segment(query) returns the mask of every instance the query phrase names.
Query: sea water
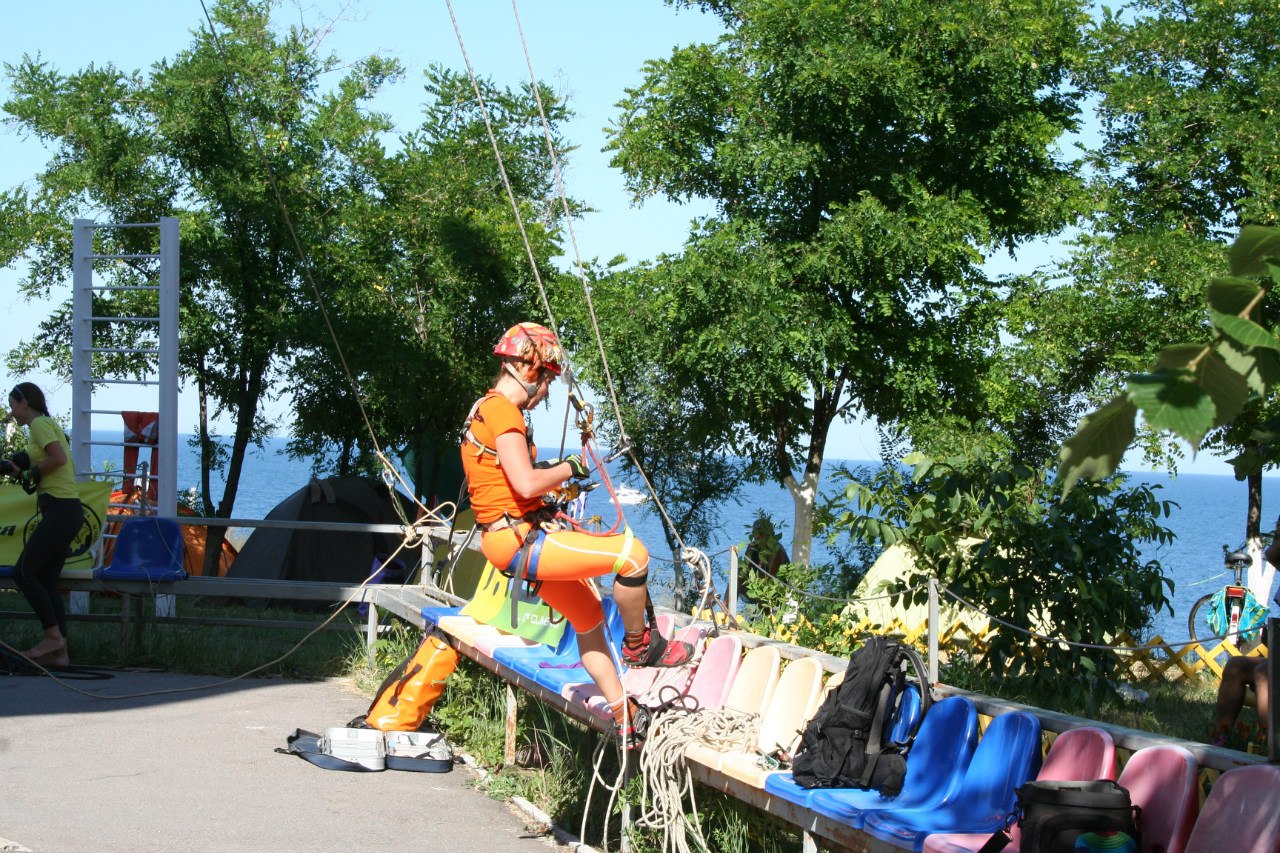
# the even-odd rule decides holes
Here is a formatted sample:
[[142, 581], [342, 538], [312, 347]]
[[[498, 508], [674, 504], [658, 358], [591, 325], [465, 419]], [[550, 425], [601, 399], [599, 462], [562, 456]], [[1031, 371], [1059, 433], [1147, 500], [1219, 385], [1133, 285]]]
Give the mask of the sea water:
[[[1246, 484], [1226, 475], [1129, 472], [1130, 484], [1145, 483], [1155, 486], [1157, 498], [1175, 503], [1171, 516], [1161, 522], [1177, 536], [1172, 544], [1161, 546], [1147, 544], [1142, 559], [1157, 559], [1175, 586], [1172, 594], [1173, 614], [1163, 611], [1154, 619], [1153, 629], [1168, 641], [1187, 640], [1186, 618], [1190, 607], [1200, 596], [1217, 590], [1230, 579], [1223, 574], [1222, 544], [1235, 548], [1243, 543], [1247, 495]], [[745, 546], [750, 525], [759, 511], [767, 512], [778, 524], [783, 544], [789, 545], [793, 511], [790, 496], [778, 485], [745, 483], [737, 497], [716, 507], [717, 520], [708, 542], [686, 542], [710, 555], [719, 591], [725, 590], [728, 565], [728, 547], [735, 544]], [[286, 438], [271, 438], [260, 448], [249, 448], [232, 516], [247, 519], [263, 519], [276, 505], [310, 481], [311, 461], [291, 459], [285, 454]], [[673, 571], [662, 533], [664, 522], [652, 502], [622, 507], [626, 521], [655, 556], [653, 571], [656, 584], [669, 585]], [[188, 436], [180, 436], [178, 487], [181, 493], [199, 485], [199, 457], [187, 444]], [[1266, 477], [1263, 489], [1263, 530], [1270, 529], [1280, 503], [1280, 477]], [[602, 487], [588, 495], [586, 514], [601, 516], [606, 527], [614, 525], [618, 513]], [[828, 495], [842, 487], [830, 476], [842, 464], [852, 469], [877, 463], [853, 460], [827, 460], [823, 468], [822, 492]], [[118, 468], [121, 450], [97, 445], [94, 450], [93, 469]], [[813, 559], [819, 563], [831, 558], [825, 543], [815, 538]], [[211, 478], [214, 503], [220, 500], [224, 481], [216, 474]], [[120, 433], [94, 431], [95, 441], [119, 440]], [[1272, 614], [1280, 616], [1280, 609], [1271, 604]], [[642, 487], [641, 482], [627, 482], [632, 487]]]

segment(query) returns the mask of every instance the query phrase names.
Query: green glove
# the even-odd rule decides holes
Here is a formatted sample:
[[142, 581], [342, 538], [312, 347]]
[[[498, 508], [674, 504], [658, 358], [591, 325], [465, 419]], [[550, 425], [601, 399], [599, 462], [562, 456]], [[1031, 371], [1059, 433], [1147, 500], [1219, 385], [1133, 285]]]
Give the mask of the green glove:
[[35, 492], [41, 477], [41, 471], [37, 466], [33, 466], [20, 472], [17, 477], [19, 483], [26, 493], [31, 494]]
[[562, 460], [571, 466], [571, 479], [587, 479], [590, 475], [589, 470], [579, 455], [573, 454]]

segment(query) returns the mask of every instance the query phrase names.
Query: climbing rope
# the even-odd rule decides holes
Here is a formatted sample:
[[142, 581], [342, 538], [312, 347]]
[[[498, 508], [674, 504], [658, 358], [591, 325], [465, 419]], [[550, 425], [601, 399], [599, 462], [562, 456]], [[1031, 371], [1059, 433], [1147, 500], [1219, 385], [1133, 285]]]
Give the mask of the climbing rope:
[[722, 752], [750, 751], [755, 748], [759, 733], [760, 716], [730, 709], [686, 711], [677, 705], [656, 715], [641, 751], [640, 763], [642, 784], [641, 813], [635, 823], [662, 832], [661, 850], [665, 853], [693, 853], [711, 849], [701, 829], [692, 776], [685, 756], [690, 746], [700, 744]]
[[[601, 363], [605, 390], [612, 405], [619, 434], [619, 444], [644, 482], [662, 519], [682, 552], [686, 549], [682, 536], [669, 515], [641, 462], [634, 454], [626, 431], [585, 268], [573, 226], [573, 217], [567, 200], [562, 171], [542, 99], [538, 80], [522, 25], [516, 0], [512, 0], [513, 15], [531, 79], [531, 90], [538, 110], [548, 155], [555, 179], [557, 197], [561, 207]], [[486, 104], [467, 50], [464, 38], [451, 0], [445, 0], [455, 35], [474, 94], [477, 100], [504, 187], [521, 235], [544, 309], [551, 328], [556, 328], [555, 320], [532, 246], [528, 238], [519, 206], [512, 189]], [[604, 462], [590, 449], [596, 469], [614, 500], [619, 520], [611, 532], [625, 521], [625, 513], [616, 496]], [[707, 571], [699, 574], [705, 600], [718, 602], [727, 613], [728, 609], [715, 593], [712, 575]], [[578, 408], [576, 377], [571, 369], [566, 372], [570, 399]], [[584, 451], [593, 444], [588, 431], [584, 430]]]
[[[1152, 650], [1150, 646], [1119, 646], [1072, 641], [1060, 636], [1048, 635], [1013, 623], [993, 615], [982, 608], [953, 592], [948, 587], [941, 587], [943, 593], [964, 607], [994, 622], [1015, 632], [1043, 641], [1081, 649], [1102, 650], [1122, 652], [1143, 652]], [[1198, 642], [1194, 637], [1165, 643], [1171, 647], [1179, 647]], [[1224, 635], [1220, 635], [1222, 639], [1231, 639], [1244, 634], [1254, 633], [1258, 628], [1247, 630], [1238, 630]]]
[[[342, 370], [350, 387], [376, 456], [382, 465], [383, 477], [389, 489], [392, 477], [404, 483], [403, 479], [385, 454], [379, 442], [357, 383], [339, 342], [322, 294], [313, 276], [310, 256], [304, 249], [298, 236], [289, 210], [262, 142], [257, 123], [252, 114], [246, 113], [245, 118], [255, 150], [261, 162], [274, 198], [281, 211], [281, 215], [304, 276], [312, 292]], [[222, 42], [205, 1], [200, 0], [211, 38], [223, 66], [227, 82], [237, 99], [243, 104], [248, 102], [232, 69]], [[430, 518], [437, 527], [447, 523], [439, 514], [418, 501], [414, 490], [405, 484], [407, 493], [414, 502], [423, 517]], [[393, 493], [391, 502], [403, 525], [413, 527], [416, 522], [409, 520]], [[226, 131], [233, 148], [235, 140], [231, 138], [231, 121], [227, 117]]]

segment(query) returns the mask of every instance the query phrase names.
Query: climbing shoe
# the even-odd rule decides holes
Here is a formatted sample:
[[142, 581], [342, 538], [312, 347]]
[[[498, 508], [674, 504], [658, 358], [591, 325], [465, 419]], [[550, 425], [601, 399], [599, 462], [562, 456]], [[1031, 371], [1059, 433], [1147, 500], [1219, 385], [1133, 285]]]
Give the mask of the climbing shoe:
[[613, 733], [616, 738], [621, 741], [623, 749], [629, 752], [642, 749], [644, 741], [644, 736], [638, 731], [634, 725], [629, 724], [624, 728], [620, 723], [614, 723], [613, 729]]
[[651, 713], [633, 699], [628, 698], [630, 706], [625, 727], [621, 722], [615, 722], [613, 728], [614, 736], [620, 740], [624, 749], [628, 751], [641, 750], [652, 721]]
[[693, 657], [693, 645], [682, 641], [669, 641], [656, 631], [646, 626], [640, 643], [634, 646], [624, 642], [621, 655], [624, 664], [631, 668], [652, 667], [677, 667], [688, 663]]

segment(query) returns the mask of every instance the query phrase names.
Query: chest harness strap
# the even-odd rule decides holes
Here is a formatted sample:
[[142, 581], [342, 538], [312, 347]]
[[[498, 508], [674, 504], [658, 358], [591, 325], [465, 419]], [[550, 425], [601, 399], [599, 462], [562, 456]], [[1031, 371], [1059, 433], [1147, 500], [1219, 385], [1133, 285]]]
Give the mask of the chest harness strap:
[[[495, 466], [501, 467], [496, 448], [486, 444], [477, 437], [473, 428], [473, 423], [478, 420], [483, 424], [485, 420], [478, 415], [479, 408], [485, 401], [492, 397], [501, 396], [496, 390], [490, 389], [487, 393], [475, 402], [471, 408], [464, 422], [461, 432], [462, 441], [471, 445], [476, 449], [475, 454], [477, 458], [487, 455], [493, 458]], [[534, 444], [532, 427], [528, 422], [526, 417], [526, 441], [531, 448]]]

